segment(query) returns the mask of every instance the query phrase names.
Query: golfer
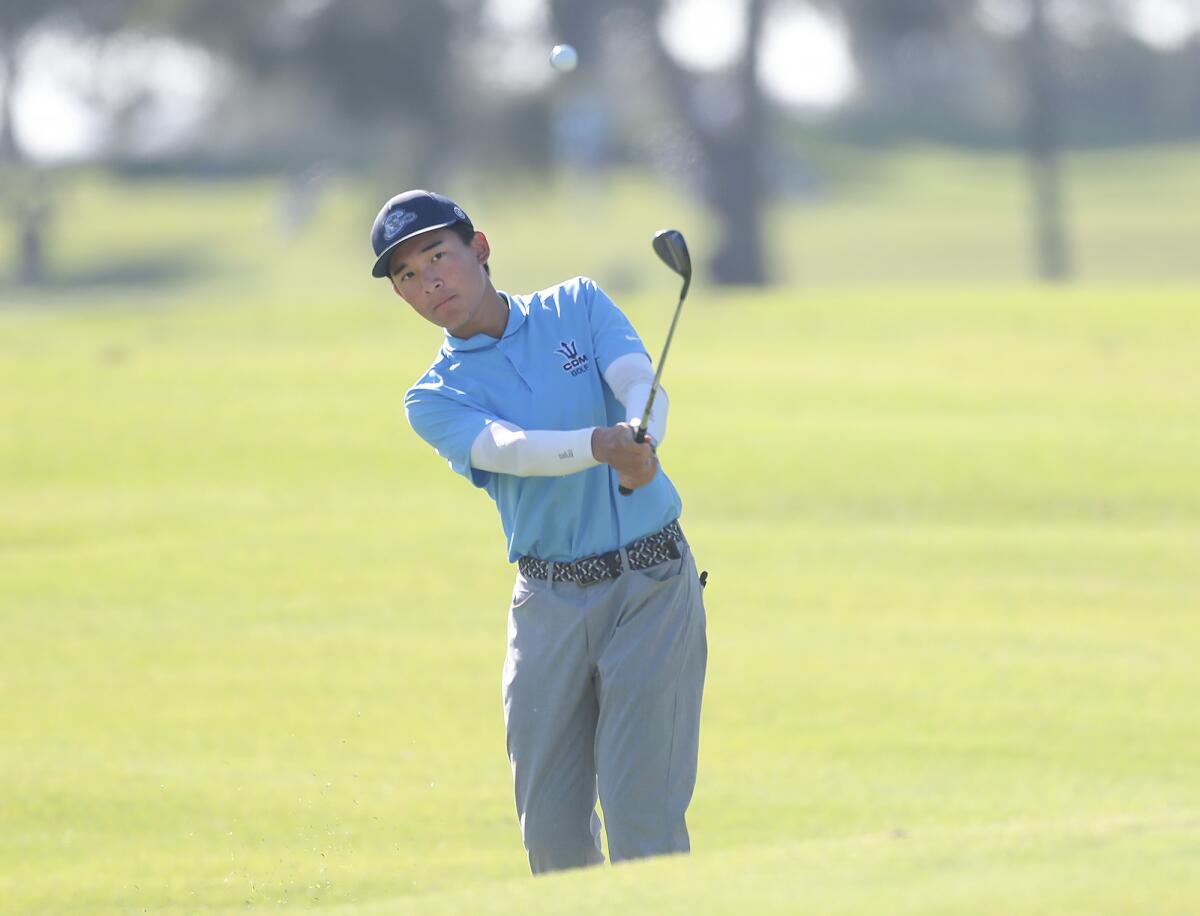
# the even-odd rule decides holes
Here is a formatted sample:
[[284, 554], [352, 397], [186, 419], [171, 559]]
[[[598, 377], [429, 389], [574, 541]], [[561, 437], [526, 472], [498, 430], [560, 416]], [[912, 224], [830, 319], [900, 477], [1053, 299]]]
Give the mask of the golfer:
[[[679, 523], [682, 503], [655, 452], [665, 441], [668, 401], [660, 390], [643, 444], [632, 435], [654, 379], [651, 361], [630, 322], [596, 283], [582, 276], [525, 296], [497, 291], [489, 271], [490, 244], [459, 206], [440, 194], [417, 189], [394, 196], [379, 212], [372, 229], [375, 269], [418, 314], [446, 332], [434, 364], [406, 394], [405, 406], [411, 426], [453, 469], [496, 501], [511, 561], [519, 566], [508, 621], [508, 645], [502, 680], [504, 718], [519, 822], [533, 873], [603, 863], [598, 798], [602, 807], [612, 861], [686, 851], [690, 846], [685, 817], [696, 779], [700, 709], [707, 653], [701, 581]], [[619, 496], [619, 483], [635, 492]]]

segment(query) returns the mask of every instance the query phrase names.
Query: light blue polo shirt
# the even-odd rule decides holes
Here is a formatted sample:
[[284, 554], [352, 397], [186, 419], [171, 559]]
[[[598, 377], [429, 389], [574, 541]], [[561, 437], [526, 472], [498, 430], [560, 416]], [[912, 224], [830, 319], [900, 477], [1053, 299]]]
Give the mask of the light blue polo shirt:
[[661, 529], [681, 514], [681, 500], [661, 466], [652, 482], [627, 497], [618, 494], [618, 475], [605, 465], [561, 477], [524, 477], [478, 470], [470, 466], [470, 446], [488, 423], [500, 419], [525, 429], [566, 430], [613, 425], [624, 420], [627, 413], [603, 380], [601, 373], [622, 355], [646, 352], [630, 322], [593, 280], [578, 277], [525, 297], [501, 293], [509, 305], [508, 323], [500, 340], [482, 333], [464, 340], [448, 334], [433, 367], [406, 393], [405, 406], [410, 424], [453, 468], [495, 499], [507, 541], [510, 562], [524, 555], [562, 562], [610, 551]]

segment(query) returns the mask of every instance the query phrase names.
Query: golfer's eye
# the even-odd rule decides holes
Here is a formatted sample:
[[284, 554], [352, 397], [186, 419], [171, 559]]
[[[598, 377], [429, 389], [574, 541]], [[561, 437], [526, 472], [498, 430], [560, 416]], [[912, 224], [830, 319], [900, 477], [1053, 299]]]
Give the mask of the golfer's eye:
[[435, 252], [431, 258], [431, 263], [436, 262], [442, 258], [444, 252], [439, 251]]
[[410, 270], [411, 271], [406, 271], [399, 275], [398, 280], [400, 283], [406, 282], [414, 277], [414, 272]]

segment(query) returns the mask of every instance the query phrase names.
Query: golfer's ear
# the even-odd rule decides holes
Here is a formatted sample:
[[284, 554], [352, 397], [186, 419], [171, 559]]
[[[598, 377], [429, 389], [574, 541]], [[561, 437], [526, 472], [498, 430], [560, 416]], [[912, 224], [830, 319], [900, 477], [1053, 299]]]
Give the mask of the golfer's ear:
[[402, 296], [402, 294], [394, 280], [391, 280], [391, 285], [394, 293], [398, 296]]
[[486, 264], [490, 256], [490, 245], [484, 233], [480, 231], [476, 231], [471, 241], [471, 246], [475, 253], [478, 261], [482, 264]]

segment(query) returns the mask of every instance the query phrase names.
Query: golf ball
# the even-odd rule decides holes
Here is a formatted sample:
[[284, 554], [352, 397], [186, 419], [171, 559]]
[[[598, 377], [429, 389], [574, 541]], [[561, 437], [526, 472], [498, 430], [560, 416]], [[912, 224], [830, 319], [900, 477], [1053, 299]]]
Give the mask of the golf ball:
[[574, 47], [569, 44], [558, 44], [553, 47], [550, 54], [550, 63], [557, 71], [565, 73], [574, 70], [578, 62], [578, 56]]

